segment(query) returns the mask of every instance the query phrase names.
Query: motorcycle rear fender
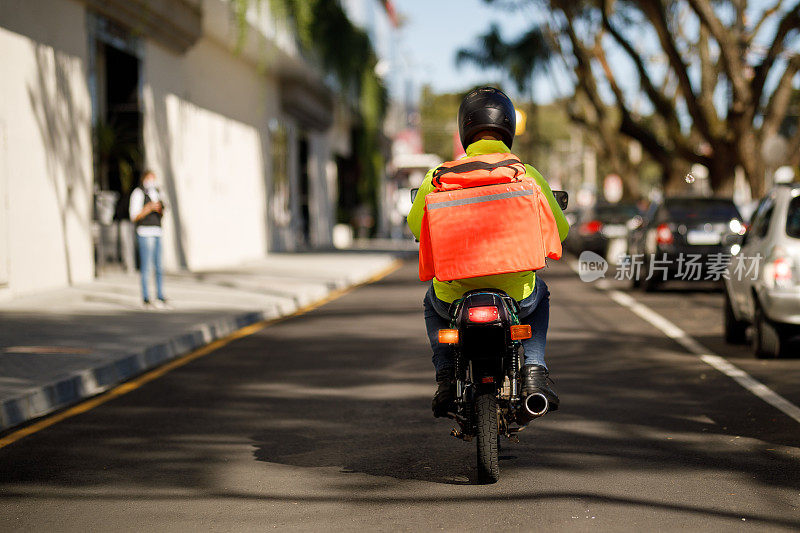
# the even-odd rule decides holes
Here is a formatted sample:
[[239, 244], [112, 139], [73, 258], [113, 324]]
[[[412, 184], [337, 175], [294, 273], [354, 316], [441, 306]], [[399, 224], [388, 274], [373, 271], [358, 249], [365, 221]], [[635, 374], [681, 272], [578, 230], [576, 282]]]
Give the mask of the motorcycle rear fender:
[[[492, 289], [490, 290], [481, 290], [471, 291], [467, 293], [457, 306], [455, 310], [455, 320], [456, 326], [460, 329], [467, 326], [472, 326], [476, 327], [501, 324], [507, 326], [518, 322], [515, 315], [518, 311], [518, 304], [504, 292], [499, 290]], [[498, 308], [499, 319], [492, 323], [487, 323], [476, 325], [469, 322], [468, 317], [469, 308], [482, 306], [494, 306]]]
[[509, 326], [501, 323], [493, 325], [462, 326], [459, 330], [459, 342], [461, 355], [465, 360], [480, 361], [501, 361], [506, 355], [510, 340]]
[[[516, 316], [515, 302], [503, 292], [498, 290], [482, 290], [468, 292], [455, 309], [454, 322], [459, 331], [461, 354], [467, 360], [496, 360], [499, 364], [506, 354], [511, 343], [510, 332], [510, 325], [518, 323]], [[468, 316], [471, 307], [495, 306], [498, 310], [498, 317], [496, 321], [485, 323], [474, 323], [469, 321]]]
[[501, 357], [496, 359], [472, 360], [472, 376], [474, 386], [481, 391], [495, 392], [497, 388], [502, 386], [505, 378], [504, 369], [504, 362]]

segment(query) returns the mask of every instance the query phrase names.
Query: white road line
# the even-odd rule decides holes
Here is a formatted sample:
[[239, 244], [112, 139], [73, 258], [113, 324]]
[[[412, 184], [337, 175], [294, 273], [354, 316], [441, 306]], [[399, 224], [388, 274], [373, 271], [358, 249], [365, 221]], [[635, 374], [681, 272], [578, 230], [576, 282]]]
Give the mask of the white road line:
[[617, 290], [609, 290], [608, 293], [612, 300], [634, 312], [634, 313], [660, 330], [667, 336], [673, 339], [691, 353], [695, 354], [704, 362], [733, 379], [747, 390], [781, 411], [796, 421], [800, 423], [800, 408], [793, 404], [722, 357], [713, 353], [707, 348], [691, 337], [683, 330], [659, 314], [634, 299], [630, 296]]
[[[608, 294], [611, 299], [620, 305], [629, 309], [638, 316], [648, 322], [661, 331], [668, 337], [674, 340], [689, 352], [699, 357], [702, 361], [731, 378], [748, 391], [784, 413], [791, 418], [800, 423], [800, 407], [795, 405], [724, 358], [714, 353], [687, 334], [684, 330], [643, 304], [637, 301], [628, 294], [608, 288], [608, 283], [597, 286]], [[573, 262], [569, 265], [577, 272], [577, 262]]]

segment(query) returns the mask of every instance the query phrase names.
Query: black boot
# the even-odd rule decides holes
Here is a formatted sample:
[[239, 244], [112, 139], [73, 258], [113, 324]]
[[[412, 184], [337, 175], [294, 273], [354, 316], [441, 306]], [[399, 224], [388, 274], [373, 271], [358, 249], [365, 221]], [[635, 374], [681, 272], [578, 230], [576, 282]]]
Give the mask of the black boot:
[[558, 409], [559, 405], [559, 398], [549, 385], [548, 381], [552, 382], [549, 378], [549, 374], [546, 368], [540, 365], [525, 365], [522, 369], [522, 380], [521, 395], [523, 399], [532, 394], [537, 393], [541, 393], [547, 398], [549, 406], [547, 411], [554, 411]]
[[437, 388], [432, 401], [432, 408], [434, 417], [446, 417], [448, 412], [453, 410], [453, 403], [455, 399], [455, 382], [452, 371], [451, 372], [437, 373], [436, 379], [437, 383]]

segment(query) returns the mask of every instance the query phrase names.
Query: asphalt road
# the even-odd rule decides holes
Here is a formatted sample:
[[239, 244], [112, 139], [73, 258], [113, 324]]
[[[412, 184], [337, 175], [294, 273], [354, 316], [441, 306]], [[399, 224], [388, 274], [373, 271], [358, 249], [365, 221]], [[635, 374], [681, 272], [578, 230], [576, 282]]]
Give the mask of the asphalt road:
[[[410, 264], [383, 280], [357, 290], [306, 315], [277, 323], [163, 376], [126, 395], [0, 449], [0, 530], [327, 530], [422, 530], [667, 531], [800, 530], [800, 425], [710, 367], [559, 263], [543, 273], [553, 295], [547, 357], [561, 398], [561, 409], [533, 423], [517, 444], [504, 443], [499, 484], [475, 486], [475, 446], [449, 437], [450, 422], [430, 416], [430, 398], [435, 386], [420, 308], [425, 287], [416, 280], [415, 265]], [[691, 286], [654, 294], [630, 293], [793, 402], [800, 405], [800, 359], [756, 362], [745, 348], [730, 347], [718, 340], [721, 330], [721, 294]]]

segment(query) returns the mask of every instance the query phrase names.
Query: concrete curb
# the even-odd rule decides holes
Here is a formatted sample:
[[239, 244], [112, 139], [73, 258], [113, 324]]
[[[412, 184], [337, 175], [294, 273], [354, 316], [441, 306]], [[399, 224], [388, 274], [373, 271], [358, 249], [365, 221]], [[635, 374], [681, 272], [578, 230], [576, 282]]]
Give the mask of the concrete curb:
[[351, 276], [338, 282], [329, 284], [326, 293], [317, 300], [304, 302], [302, 298], [294, 298], [295, 302], [278, 305], [271, 309], [243, 313], [230, 317], [200, 324], [174, 337], [136, 352], [121, 354], [111, 362], [105, 362], [97, 366], [74, 372], [50, 383], [29, 389], [19, 397], [3, 400], [0, 406], [0, 432], [64, 408], [106, 391], [119, 384], [180, 356], [195, 350], [251, 324], [266, 320], [271, 320], [291, 315], [304, 307], [325, 301], [333, 293], [377, 280], [396, 269], [402, 261], [395, 258], [377, 270], [358, 276]]

